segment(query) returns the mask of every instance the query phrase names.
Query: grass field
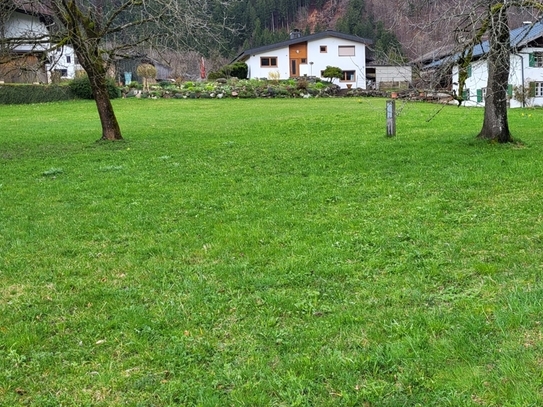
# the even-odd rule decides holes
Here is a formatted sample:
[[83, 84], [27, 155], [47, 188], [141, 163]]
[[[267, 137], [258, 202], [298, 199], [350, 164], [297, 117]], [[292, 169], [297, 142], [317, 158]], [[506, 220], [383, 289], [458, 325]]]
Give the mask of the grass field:
[[385, 138], [385, 101], [381, 99], [235, 100], [115, 100], [125, 142], [94, 142], [101, 134], [93, 102], [0, 107], [0, 406], [543, 406], [543, 166], [543, 110], [510, 110], [510, 126], [521, 143], [503, 146], [477, 142], [483, 110], [447, 107], [420, 103], [398, 104], [397, 138]]

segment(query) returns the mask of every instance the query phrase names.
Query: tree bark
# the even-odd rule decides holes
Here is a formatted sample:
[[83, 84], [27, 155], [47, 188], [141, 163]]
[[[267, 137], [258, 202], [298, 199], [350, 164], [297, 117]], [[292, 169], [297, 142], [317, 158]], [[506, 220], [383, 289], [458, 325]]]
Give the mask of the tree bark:
[[513, 142], [512, 136], [509, 129], [507, 111], [507, 93], [510, 65], [510, 41], [507, 14], [507, 8], [497, 1], [493, 0], [490, 7], [489, 46], [490, 47], [487, 60], [488, 66], [488, 80], [485, 101], [485, 108], [483, 125], [478, 137], [484, 139], [501, 143]]
[[[73, 45], [84, 69], [87, 73], [94, 98], [97, 107], [102, 129], [102, 135], [101, 140], [122, 140], [121, 130], [110, 99], [107, 81], [107, 74], [104, 66], [104, 62], [100, 56], [98, 50], [91, 52], [81, 53], [76, 42]], [[92, 55], [95, 57], [88, 57]]]
[[119, 140], [123, 139], [118, 121], [114, 112], [112, 104], [109, 96], [107, 83], [105, 77], [101, 78], [95, 78], [93, 80], [89, 77], [91, 80], [91, 86], [102, 126], [102, 140]]

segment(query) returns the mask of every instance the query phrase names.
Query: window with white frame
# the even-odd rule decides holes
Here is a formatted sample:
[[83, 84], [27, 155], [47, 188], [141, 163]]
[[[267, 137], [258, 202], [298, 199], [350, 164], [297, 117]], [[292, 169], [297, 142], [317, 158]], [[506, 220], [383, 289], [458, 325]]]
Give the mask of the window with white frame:
[[543, 52], [534, 52], [536, 53], [530, 54], [530, 67], [543, 67]]
[[534, 97], [543, 97], [543, 82], [534, 82], [533, 88], [534, 86], [534, 93], [533, 91]]
[[351, 71], [343, 71], [341, 80], [343, 81], [347, 81], [354, 82], [355, 80], [355, 71], [353, 70]]
[[67, 69], [55, 69], [54, 72], [58, 73], [62, 77], [67, 77], [68, 73]]

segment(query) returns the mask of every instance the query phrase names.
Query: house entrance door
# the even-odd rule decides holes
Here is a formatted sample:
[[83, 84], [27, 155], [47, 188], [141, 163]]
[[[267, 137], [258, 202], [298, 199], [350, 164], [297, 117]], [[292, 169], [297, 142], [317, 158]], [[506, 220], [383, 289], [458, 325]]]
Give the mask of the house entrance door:
[[290, 73], [290, 77], [296, 77], [299, 75], [298, 72], [298, 60], [294, 59], [291, 59]]
[[307, 42], [301, 42], [299, 43], [293, 44], [289, 46], [290, 73], [290, 77], [297, 77], [302, 76], [300, 73], [300, 64], [307, 64]]

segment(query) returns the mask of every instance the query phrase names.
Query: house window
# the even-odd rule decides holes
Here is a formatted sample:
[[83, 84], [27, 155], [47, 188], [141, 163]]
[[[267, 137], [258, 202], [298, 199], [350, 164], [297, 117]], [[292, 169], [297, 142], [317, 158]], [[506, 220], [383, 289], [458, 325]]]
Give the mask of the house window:
[[537, 53], [533, 53], [529, 54], [529, 66], [532, 67], [543, 67], [543, 52], [535, 52]]
[[61, 77], [67, 77], [68, 73], [67, 74], [67, 69], [55, 69], [54, 72], [56, 72], [60, 73]]
[[487, 89], [488, 88], [480, 88], [482, 89], [477, 89], [476, 95], [477, 97], [477, 103], [480, 103], [484, 101], [486, 97]]
[[66, 61], [67, 63], [71, 63], [71, 56], [66, 56]]
[[306, 58], [302, 58], [300, 63], [303, 64], [307, 64], [307, 59]]
[[464, 89], [462, 93], [462, 99], [465, 100], [470, 100], [470, 90], [468, 89]]
[[534, 82], [530, 83], [530, 96], [535, 97], [543, 97], [543, 82]]
[[320, 53], [327, 53], [327, 46], [325, 46], [321, 45], [320, 48]]
[[349, 81], [354, 82], [355, 80], [355, 72], [354, 70], [352, 71], [343, 71], [342, 81]]
[[277, 57], [261, 57], [260, 59], [261, 63], [261, 67], [277, 67]]
[[355, 46], [338, 46], [338, 56], [355, 56]]
[[460, 76], [464, 75], [466, 79], [471, 77], [472, 75], [472, 66], [471, 64], [464, 67], [460, 66], [459, 69], [459, 76]]

